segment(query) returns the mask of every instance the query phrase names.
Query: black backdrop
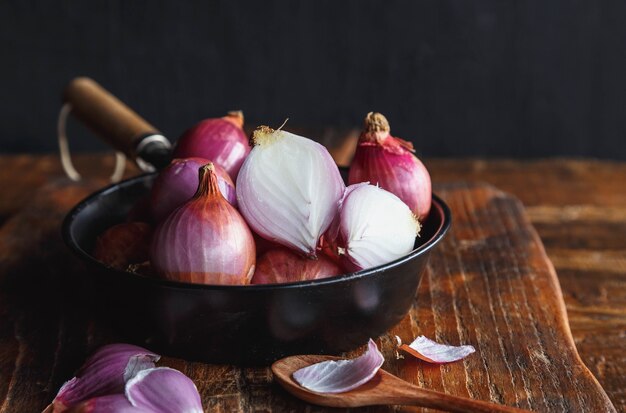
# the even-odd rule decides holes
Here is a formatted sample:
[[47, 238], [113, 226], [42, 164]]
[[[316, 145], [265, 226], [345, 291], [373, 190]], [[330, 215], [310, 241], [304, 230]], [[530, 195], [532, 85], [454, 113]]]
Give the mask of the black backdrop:
[[[244, 109], [249, 124], [279, 125], [288, 116], [292, 125], [307, 127], [323, 125], [345, 128], [359, 125], [364, 114], [372, 109], [388, 114], [394, 134], [414, 141], [422, 153], [428, 156], [491, 156], [524, 157], [576, 155], [626, 159], [626, 0], [477, 1], [455, 0], [409, 1], [81, 1], [5, 1], [0, 2], [0, 151], [6, 152], [55, 150], [55, 125], [62, 86], [75, 75], [93, 76], [172, 138], [201, 118], [217, 116], [230, 109]], [[74, 147], [82, 150], [102, 148], [83, 130], [73, 127]]]

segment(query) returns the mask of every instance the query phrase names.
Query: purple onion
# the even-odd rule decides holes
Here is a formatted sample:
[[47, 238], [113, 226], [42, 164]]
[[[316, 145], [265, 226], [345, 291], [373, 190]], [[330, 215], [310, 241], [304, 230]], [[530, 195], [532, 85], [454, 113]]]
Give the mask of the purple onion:
[[231, 112], [226, 116], [222, 118], [207, 119], [200, 122], [185, 132], [178, 140], [174, 153], [174, 158], [182, 158], [199, 157], [209, 159], [226, 170], [233, 180], [236, 180], [240, 168], [244, 160], [251, 150], [248, 140], [243, 130], [243, 112], [237, 112]]
[[[186, 158], [182, 159], [175, 159], [164, 169], [160, 173], [156, 179], [152, 188], [150, 201], [153, 218], [158, 222], [162, 221], [165, 218], [174, 210], [192, 198], [196, 191], [199, 183], [198, 176], [199, 169], [210, 162], [208, 159], [200, 158]], [[215, 170], [218, 180], [218, 184], [220, 191], [226, 200], [232, 205], [236, 207], [237, 205], [235, 186], [232, 180], [226, 170], [218, 165], [214, 164]]]
[[358, 144], [354, 157], [350, 166], [348, 182], [350, 185], [365, 182], [378, 186], [394, 194], [407, 204], [412, 211], [420, 220], [424, 220], [427, 216], [431, 206], [432, 196], [431, 181], [429, 173], [423, 164], [415, 155], [412, 143], [403, 140], [390, 135], [390, 129], [388, 121], [382, 114], [369, 112], [365, 120], [365, 127]]
[[220, 192], [214, 165], [210, 163], [200, 169], [199, 187], [193, 198], [170, 214], [155, 230], [151, 247], [151, 263], [158, 274], [167, 279], [183, 282], [207, 284], [248, 284], [253, 275], [255, 262], [255, 246], [252, 234], [243, 218], [235, 208], [227, 202]]

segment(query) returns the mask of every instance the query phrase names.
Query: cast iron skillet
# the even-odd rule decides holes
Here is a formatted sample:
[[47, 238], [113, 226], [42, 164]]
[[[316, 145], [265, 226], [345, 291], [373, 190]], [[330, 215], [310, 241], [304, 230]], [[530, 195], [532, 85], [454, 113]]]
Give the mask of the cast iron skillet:
[[70, 249], [88, 264], [88, 272], [80, 277], [92, 290], [91, 303], [100, 314], [110, 320], [127, 340], [166, 355], [207, 362], [246, 365], [268, 364], [277, 359], [294, 354], [334, 354], [353, 349], [394, 326], [406, 315], [413, 301], [432, 248], [443, 238], [451, 223], [449, 207], [435, 195], [430, 214], [424, 222], [414, 250], [406, 256], [382, 266], [332, 278], [287, 284], [240, 286], [186, 284], [124, 272], [105, 266], [90, 255], [98, 235], [111, 226], [124, 221], [134, 204], [147, 194], [156, 175], [146, 174], [107, 187], [89, 196], [70, 211], [63, 223], [63, 237]]
[[96, 192], [80, 203], [68, 214], [63, 224], [63, 237], [68, 246], [88, 264], [89, 272], [85, 274], [93, 290], [94, 305], [131, 341], [167, 355], [206, 362], [249, 365], [269, 363], [284, 356], [296, 354], [333, 354], [352, 349], [385, 332], [399, 322], [408, 311], [413, 301], [431, 250], [441, 239], [449, 228], [451, 220], [450, 212], [445, 203], [435, 196], [430, 214], [425, 221], [414, 251], [402, 258], [379, 267], [321, 280], [272, 285], [232, 286], [184, 284], [115, 270], [96, 261], [90, 254], [97, 236], [112, 225], [123, 221], [133, 204], [147, 193], [155, 175], [149, 174], [130, 179]]

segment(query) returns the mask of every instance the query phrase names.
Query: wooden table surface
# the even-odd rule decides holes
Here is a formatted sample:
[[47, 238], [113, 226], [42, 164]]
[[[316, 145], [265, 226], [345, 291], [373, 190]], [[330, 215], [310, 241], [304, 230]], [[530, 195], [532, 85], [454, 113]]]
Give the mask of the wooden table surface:
[[[573, 336], [582, 359], [604, 388], [618, 411], [626, 411], [626, 163], [588, 160], [557, 159], [527, 161], [431, 159], [425, 162], [435, 183], [459, 181], [480, 181], [487, 182], [521, 199], [546, 248], [548, 254], [556, 268], [563, 292]], [[56, 155], [17, 155], [13, 156], [0, 156], [0, 225], [4, 225], [10, 218], [28, 204], [34, 191], [45, 184], [59, 179], [63, 175]], [[112, 157], [100, 155], [80, 155], [75, 160], [78, 170], [90, 177], [105, 177], [112, 166]], [[3, 352], [5, 343], [0, 342], [0, 367], [16, 364], [14, 358], [24, 356]], [[0, 401], [5, 400], [11, 377], [3, 376], [0, 368]], [[29, 332], [14, 331], [16, 339]], [[6, 411], [6, 403], [1, 403], [0, 412]], [[5, 257], [0, 253], [0, 265]]]

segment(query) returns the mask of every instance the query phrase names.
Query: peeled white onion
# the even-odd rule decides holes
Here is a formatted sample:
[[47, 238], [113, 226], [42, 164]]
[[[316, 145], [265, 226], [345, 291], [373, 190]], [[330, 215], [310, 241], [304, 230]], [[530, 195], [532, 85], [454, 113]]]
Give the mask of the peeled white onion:
[[363, 183], [349, 186], [343, 199], [340, 204], [337, 225], [337, 244], [339, 248], [339, 253], [345, 266], [354, 271], [369, 268], [388, 263], [405, 255], [413, 250], [415, 239], [419, 232], [420, 224], [407, 205], [395, 195], [376, 186]]
[[327, 150], [321, 145], [309, 139], [281, 130], [274, 130], [266, 126], [260, 126], [253, 134], [254, 147], [246, 159], [238, 175], [236, 188], [239, 210], [256, 233], [263, 237], [296, 250], [311, 257], [315, 256], [320, 237], [328, 228], [336, 215], [339, 201], [343, 194], [345, 186], [336, 165]]

